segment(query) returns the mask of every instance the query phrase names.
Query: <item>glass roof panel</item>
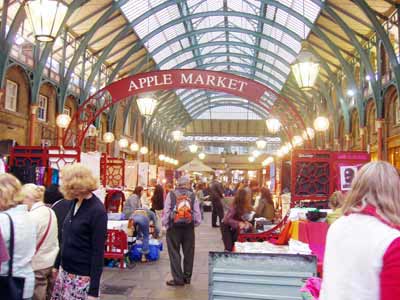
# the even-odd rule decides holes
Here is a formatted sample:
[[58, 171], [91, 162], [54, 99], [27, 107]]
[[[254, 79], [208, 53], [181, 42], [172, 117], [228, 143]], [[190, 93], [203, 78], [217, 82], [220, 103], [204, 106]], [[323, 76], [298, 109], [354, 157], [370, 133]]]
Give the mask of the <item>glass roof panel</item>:
[[[267, 8], [261, 12], [262, 1], [256, 0], [183, 0], [188, 9], [187, 13], [182, 12], [175, 1], [159, 0], [136, 1], [131, 0], [122, 6], [122, 10], [128, 20], [133, 23], [133, 28], [141, 39], [152, 35], [151, 39], [143, 41], [150, 54], [161, 69], [173, 68], [178, 65], [183, 68], [205, 68], [205, 65], [213, 64], [206, 69], [221, 71], [225, 71], [261, 81], [279, 92], [290, 71], [290, 66], [301, 49], [301, 39], [308, 36], [310, 28], [304, 25], [302, 20], [293, 16], [291, 11], [305, 16], [312, 24], [319, 15], [320, 7], [311, 0], [278, 0], [282, 4], [289, 8], [288, 11], [275, 7], [267, 1], [262, 4]], [[255, 18], [240, 16], [229, 16], [217, 15], [192, 18], [182, 20], [183, 14], [191, 15], [213, 11], [239, 12], [271, 20], [269, 25]], [[162, 26], [176, 19], [179, 23], [159, 31]], [[203, 30], [204, 32], [188, 37], [190, 28], [196, 31]], [[218, 53], [226, 55], [197, 58], [204, 55]], [[183, 38], [169, 45], [169, 41], [179, 36]], [[144, 16], [151, 8], [155, 12], [146, 18]], [[209, 115], [215, 115], [219, 109], [211, 109]], [[207, 46], [211, 42], [221, 42], [221, 45]], [[230, 53], [244, 55], [243, 57], [229, 55]], [[193, 46], [193, 51], [184, 51]], [[206, 30], [218, 28], [218, 31]], [[205, 97], [209, 97], [209, 93], [204, 93]], [[179, 52], [177, 57], [170, 57]], [[269, 40], [261, 35], [268, 36]]]
[[225, 105], [227, 106], [214, 107], [202, 113], [197, 119], [214, 119], [235, 120], [261, 120], [261, 117], [252, 111], [245, 107], [231, 106]]

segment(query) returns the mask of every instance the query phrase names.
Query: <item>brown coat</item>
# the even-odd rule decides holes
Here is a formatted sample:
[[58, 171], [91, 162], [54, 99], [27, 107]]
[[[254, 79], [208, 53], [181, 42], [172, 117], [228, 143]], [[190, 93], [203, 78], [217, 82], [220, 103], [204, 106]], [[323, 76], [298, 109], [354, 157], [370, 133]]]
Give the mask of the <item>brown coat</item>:
[[263, 217], [267, 219], [268, 220], [273, 220], [275, 217], [275, 210], [274, 205], [269, 203], [264, 199], [260, 199], [258, 205], [255, 210], [256, 212], [256, 216], [259, 217]]

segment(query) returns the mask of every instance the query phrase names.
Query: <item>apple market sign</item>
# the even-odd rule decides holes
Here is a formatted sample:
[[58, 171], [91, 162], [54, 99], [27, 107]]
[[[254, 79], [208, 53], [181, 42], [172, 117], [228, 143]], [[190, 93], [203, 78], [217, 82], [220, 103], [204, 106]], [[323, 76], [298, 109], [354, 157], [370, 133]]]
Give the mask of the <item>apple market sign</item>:
[[220, 72], [204, 70], [197, 70], [184, 69], [180, 70], [173, 70], [157, 71], [145, 73], [141, 73], [118, 81], [110, 85], [107, 89], [113, 99], [119, 99], [143, 93], [159, 90], [184, 89], [202, 89], [223, 92], [237, 96], [248, 100], [259, 101], [262, 96], [268, 89], [266, 86], [252, 80], [232, 74]]

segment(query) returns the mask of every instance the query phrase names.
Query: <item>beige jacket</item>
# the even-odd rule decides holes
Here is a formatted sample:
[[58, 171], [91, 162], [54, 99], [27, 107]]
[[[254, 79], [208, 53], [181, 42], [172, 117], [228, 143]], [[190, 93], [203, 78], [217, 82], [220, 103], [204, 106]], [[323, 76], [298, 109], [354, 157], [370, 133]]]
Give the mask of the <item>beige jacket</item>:
[[49, 230], [47, 235], [41, 246], [32, 259], [32, 266], [34, 271], [43, 269], [48, 268], [53, 266], [57, 255], [59, 250], [58, 237], [58, 232], [57, 219], [55, 214], [53, 210], [45, 206], [43, 202], [38, 202], [33, 205], [31, 211], [30, 209], [29, 215], [32, 221], [36, 226], [36, 245], [40, 242], [45, 234], [47, 228], [50, 220], [50, 213], [51, 215], [51, 222]]

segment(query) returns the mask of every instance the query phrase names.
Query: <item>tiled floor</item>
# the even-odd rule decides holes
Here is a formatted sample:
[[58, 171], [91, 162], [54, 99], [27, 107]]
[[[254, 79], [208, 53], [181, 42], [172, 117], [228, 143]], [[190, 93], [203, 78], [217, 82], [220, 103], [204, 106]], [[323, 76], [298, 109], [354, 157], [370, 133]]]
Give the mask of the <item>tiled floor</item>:
[[102, 293], [101, 300], [154, 300], [159, 299], [170, 300], [174, 299], [181, 300], [208, 300], [208, 251], [219, 251], [223, 250], [223, 246], [219, 229], [211, 227], [210, 221], [211, 213], [205, 213], [205, 222], [196, 229], [196, 244], [194, 270], [192, 281], [193, 284], [175, 288], [166, 286], [165, 281], [171, 278], [169, 260], [165, 240], [164, 241], [164, 250], [159, 261], [150, 263], [143, 264], [139, 263], [133, 269], [129, 269], [105, 268], [102, 280], [102, 285], [114, 288], [121, 287], [121, 292], [117, 295], [106, 294]]

